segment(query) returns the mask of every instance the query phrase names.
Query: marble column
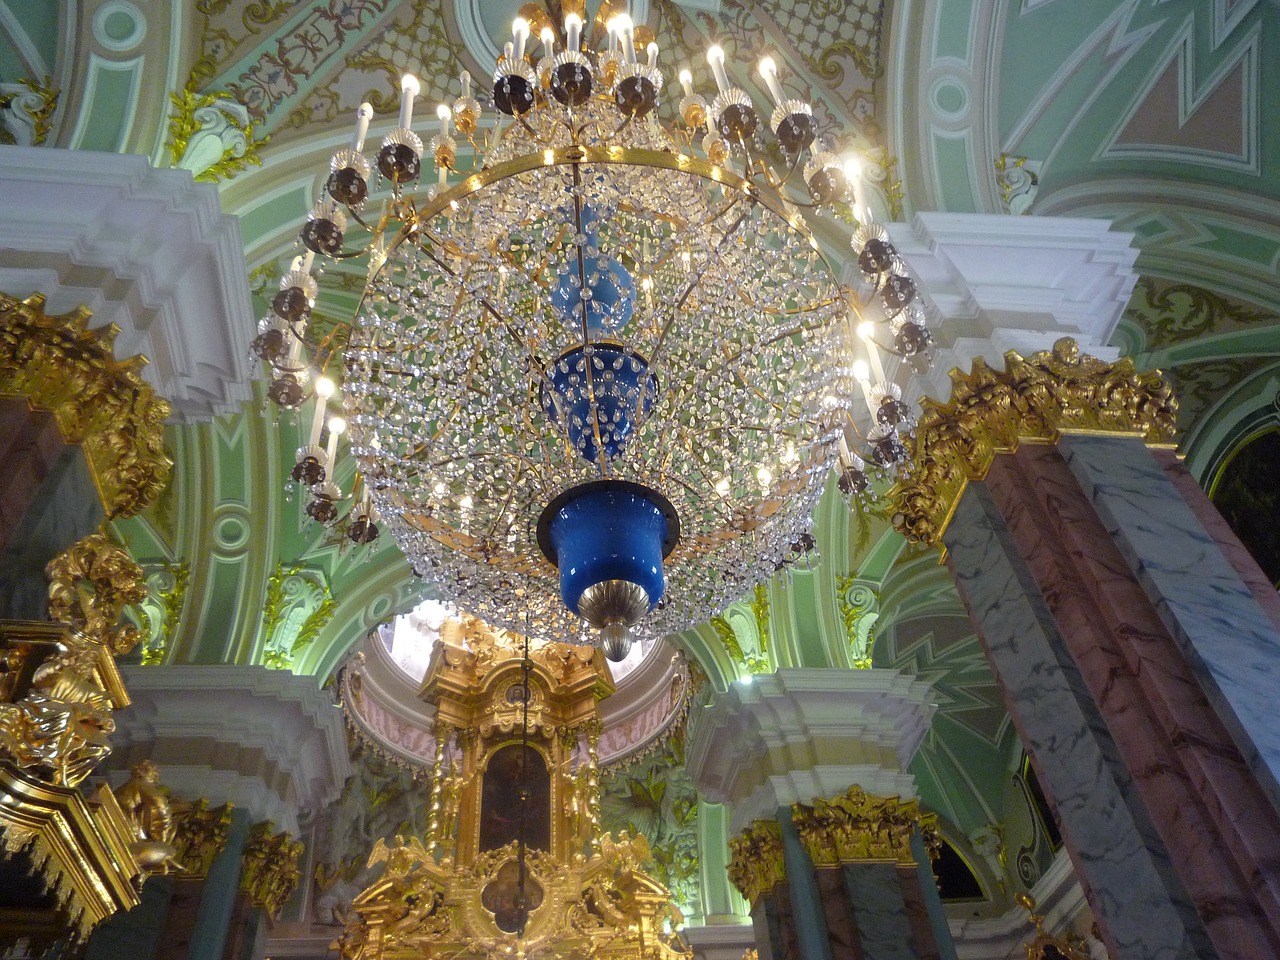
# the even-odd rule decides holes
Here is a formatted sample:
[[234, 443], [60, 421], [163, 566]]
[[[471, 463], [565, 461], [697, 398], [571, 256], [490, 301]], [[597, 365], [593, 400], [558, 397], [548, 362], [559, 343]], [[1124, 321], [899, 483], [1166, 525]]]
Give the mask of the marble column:
[[[934, 712], [927, 683], [889, 670], [782, 670], [719, 694], [695, 721], [688, 754], [689, 771], [705, 797], [733, 808], [730, 877], [750, 904], [759, 952], [767, 960], [955, 960], [930, 865], [923, 846], [913, 847], [912, 833], [929, 821], [914, 799], [914, 780], [906, 771]], [[892, 838], [882, 835], [890, 810], [897, 817]]]
[[1280, 822], [1275, 773], [1280, 769], [1280, 733], [1269, 719], [1280, 640], [1275, 593], [1259, 589], [1259, 573], [1168, 449], [1151, 449], [1171, 435], [1173, 402], [1158, 376], [1138, 375], [1129, 362], [1098, 362], [1063, 344], [1027, 360], [1011, 355], [1002, 373], [977, 363], [970, 375], [955, 374], [952, 403], [926, 407], [916, 476], [895, 491], [900, 530], [943, 546], [960, 594], [974, 621], [1014, 721], [1043, 785], [1108, 948], [1117, 960], [1168, 958], [1248, 958], [1280, 955]]

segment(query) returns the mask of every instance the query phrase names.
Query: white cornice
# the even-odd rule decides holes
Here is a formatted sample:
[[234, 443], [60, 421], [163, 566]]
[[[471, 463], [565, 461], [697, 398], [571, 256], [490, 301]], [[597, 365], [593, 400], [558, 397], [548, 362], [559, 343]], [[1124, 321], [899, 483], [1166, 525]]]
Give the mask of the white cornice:
[[161, 761], [162, 779], [178, 796], [204, 797], [214, 804], [229, 801], [246, 807], [255, 819], [270, 818], [295, 835], [302, 815], [335, 801], [351, 772], [341, 711], [328, 693], [319, 689], [316, 679], [256, 666], [207, 665], [203, 666], [126, 667], [122, 671], [133, 704], [115, 715], [117, 726], [111, 742], [121, 757], [148, 755], [181, 756], [182, 750], [200, 743], [204, 752], [187, 765], [169, 758]]
[[58, 149], [0, 146], [0, 289], [15, 296], [43, 293], [51, 313], [62, 313], [83, 304], [94, 313], [93, 326], [114, 322], [122, 330], [115, 344], [119, 358], [141, 353], [150, 360], [142, 375], [173, 404], [176, 421], [200, 420], [231, 411], [251, 397], [248, 347], [254, 326], [238, 220], [222, 214], [215, 186], [195, 183], [186, 171], [153, 169], [144, 157]]

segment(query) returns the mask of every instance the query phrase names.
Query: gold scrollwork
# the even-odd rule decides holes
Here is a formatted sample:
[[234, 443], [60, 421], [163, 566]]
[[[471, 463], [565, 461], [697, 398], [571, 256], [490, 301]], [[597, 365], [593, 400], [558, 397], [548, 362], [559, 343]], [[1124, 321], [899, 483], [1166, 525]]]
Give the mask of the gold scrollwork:
[[0, 396], [25, 398], [31, 406], [52, 413], [65, 442], [82, 446], [108, 518], [129, 517], [153, 501], [167, 485], [172, 465], [163, 451], [163, 431], [171, 407], [143, 380], [139, 371], [145, 359], [139, 356], [117, 362], [112, 343], [119, 330], [112, 324], [91, 331], [87, 325], [91, 313], [83, 307], [57, 317], [44, 314], [44, 298], [38, 294], [20, 301], [0, 293]]
[[827, 868], [849, 863], [868, 862], [892, 862], [907, 865], [916, 863], [911, 846], [912, 835], [918, 830], [931, 857], [935, 856], [940, 844], [935, 815], [923, 813], [917, 800], [903, 800], [898, 797], [877, 797], [855, 785], [845, 795], [829, 799], [816, 799], [812, 805], [796, 804], [792, 806], [792, 817], [800, 840], [817, 868]]
[[1177, 403], [1169, 383], [1159, 371], [1139, 372], [1127, 357], [1113, 363], [1080, 353], [1077, 341], [1063, 337], [1049, 350], [1024, 359], [1012, 350], [1006, 354], [1006, 369], [998, 372], [977, 358], [969, 374], [952, 370], [952, 399], [944, 404], [926, 398], [918, 427], [916, 453], [907, 475], [890, 491], [894, 527], [911, 541], [938, 544], [967, 483], [985, 477], [997, 453], [1015, 450], [1022, 441], [1054, 442], [1066, 431], [1136, 434], [1152, 444], [1168, 444], [1174, 437]]
[[240, 887], [253, 905], [261, 909], [272, 919], [276, 918], [296, 888], [300, 879], [299, 861], [303, 850], [302, 841], [290, 837], [286, 832], [273, 833], [274, 825], [269, 820], [252, 826], [244, 851]]
[[730, 859], [727, 869], [729, 879], [749, 903], [754, 905], [760, 897], [772, 891], [777, 885], [786, 881], [786, 875], [780, 826], [776, 821], [757, 820], [736, 838], [730, 841]]

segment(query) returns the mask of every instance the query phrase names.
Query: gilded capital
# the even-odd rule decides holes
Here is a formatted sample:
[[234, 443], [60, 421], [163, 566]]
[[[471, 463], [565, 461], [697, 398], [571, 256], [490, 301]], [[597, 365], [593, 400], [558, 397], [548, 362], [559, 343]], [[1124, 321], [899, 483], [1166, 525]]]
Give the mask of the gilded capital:
[[845, 795], [829, 799], [816, 799], [812, 805], [796, 804], [792, 807], [793, 821], [801, 842], [817, 868], [829, 868], [850, 863], [873, 862], [916, 863], [910, 840], [916, 830], [921, 831], [927, 850], [934, 856], [940, 843], [937, 831], [936, 816], [922, 811], [917, 800], [902, 800], [898, 797], [877, 797], [854, 785]]
[[25, 399], [32, 407], [51, 413], [65, 442], [82, 446], [107, 517], [129, 517], [151, 503], [167, 485], [172, 465], [164, 453], [163, 434], [170, 407], [139, 374], [145, 359], [139, 356], [117, 362], [112, 343], [119, 329], [111, 325], [89, 330], [89, 311], [82, 307], [58, 317], [44, 313], [44, 298], [36, 294], [22, 301], [0, 294], [0, 396]]
[[244, 851], [240, 887], [253, 905], [261, 909], [272, 919], [276, 918], [298, 885], [300, 878], [300, 858], [303, 851], [302, 842], [289, 836], [286, 832], [273, 833], [274, 825], [269, 820], [252, 826]]
[[779, 884], [786, 882], [786, 875], [780, 826], [777, 822], [769, 820], [757, 820], [729, 844], [731, 856], [727, 871], [730, 880], [750, 904], [754, 905], [761, 896], [770, 892]]
[[1128, 357], [1110, 363], [1080, 352], [1077, 341], [1063, 337], [1049, 350], [1025, 358], [1010, 350], [1003, 371], [992, 369], [979, 357], [968, 374], [952, 370], [952, 398], [945, 404], [929, 399], [922, 401], [923, 413], [919, 421], [915, 456], [905, 476], [890, 492], [894, 527], [911, 541], [938, 544], [968, 481], [984, 479], [997, 453], [1015, 451], [1022, 441], [1056, 442], [1062, 434], [1074, 431], [1136, 435], [1155, 445], [1173, 441], [1177, 403], [1169, 383], [1159, 371], [1139, 372]]

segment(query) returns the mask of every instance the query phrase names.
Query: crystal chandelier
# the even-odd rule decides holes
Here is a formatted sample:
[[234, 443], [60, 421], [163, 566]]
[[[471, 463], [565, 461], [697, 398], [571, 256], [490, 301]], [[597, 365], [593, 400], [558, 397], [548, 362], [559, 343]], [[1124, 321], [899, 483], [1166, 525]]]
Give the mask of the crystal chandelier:
[[[517, 630], [530, 610], [548, 637], [601, 644], [611, 658], [622, 659], [634, 635], [660, 635], [698, 623], [813, 548], [811, 513], [834, 465], [845, 493], [860, 501], [870, 479], [893, 472], [905, 461], [913, 422], [893, 375], [928, 362], [933, 343], [902, 261], [867, 211], [856, 169], [819, 138], [810, 105], [785, 91], [770, 58], [758, 66], [774, 106], [766, 123], [745, 91], [731, 83], [718, 46], [706, 53], [718, 92], [707, 102], [686, 68], [674, 118], [662, 117], [663, 78], [652, 34], [607, 3], [588, 28], [581, 3], [523, 7], [492, 77], [490, 123], [464, 72], [460, 98], [438, 107], [436, 131], [426, 146], [412, 127], [417, 80], [404, 77], [399, 119], [371, 160], [363, 150], [372, 109], [362, 104], [353, 142], [333, 156], [326, 188], [300, 234], [307, 254], [294, 262], [254, 345], [272, 367], [271, 399], [289, 409], [317, 396], [309, 443], [300, 449], [294, 479], [311, 489], [310, 516], [334, 523], [343, 496], [331, 478], [343, 428], [360, 470], [345, 528], [351, 541], [369, 542], [385, 524], [419, 576], [441, 584], [443, 595], [496, 626]], [[305, 329], [316, 293], [312, 256], [347, 258], [368, 254], [368, 283], [354, 321], [313, 346]], [[855, 290], [840, 285], [804, 217], [850, 203], [857, 222], [852, 246], [863, 280]], [[333, 385], [319, 374], [341, 361], [344, 418], [329, 419], [328, 446], [320, 446]], [[421, 177], [425, 155], [437, 176]]]

